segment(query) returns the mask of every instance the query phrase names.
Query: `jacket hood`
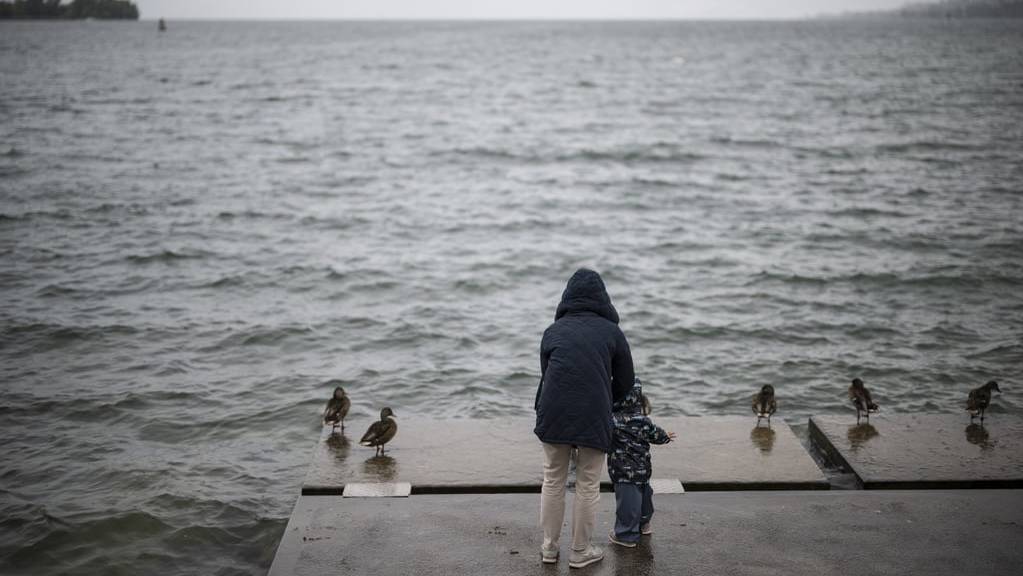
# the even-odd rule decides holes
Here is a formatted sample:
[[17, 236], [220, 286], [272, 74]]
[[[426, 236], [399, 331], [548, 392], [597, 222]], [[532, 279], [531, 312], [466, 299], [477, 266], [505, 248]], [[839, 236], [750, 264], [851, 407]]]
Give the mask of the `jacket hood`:
[[640, 380], [636, 379], [634, 385], [626, 395], [620, 400], [612, 404], [612, 412], [619, 413], [630, 414], [643, 412], [642, 393], [642, 388]]
[[591, 312], [597, 314], [614, 323], [619, 324], [619, 316], [610, 299], [603, 282], [598, 273], [592, 270], [581, 268], [575, 272], [568, 282], [556, 311], [555, 321], [568, 314], [583, 312]]

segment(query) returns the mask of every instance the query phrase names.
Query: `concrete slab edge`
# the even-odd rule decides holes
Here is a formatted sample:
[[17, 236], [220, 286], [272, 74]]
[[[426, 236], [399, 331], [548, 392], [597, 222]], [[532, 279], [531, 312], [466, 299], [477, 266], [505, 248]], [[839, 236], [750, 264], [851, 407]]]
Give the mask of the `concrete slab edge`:
[[863, 481], [862, 477], [831, 442], [816, 421], [814, 417], [811, 416], [808, 421], [808, 433], [810, 440], [810, 448], [816, 450], [822, 459], [853, 473], [861, 488], [863, 485]]
[[939, 490], [962, 489], [1023, 489], [1023, 480], [945, 480], [923, 481], [862, 481], [864, 490]]
[[273, 561], [267, 576], [291, 575], [298, 561], [302, 548], [302, 536], [307, 523], [311, 505], [314, 506], [320, 504], [316, 502], [311, 502], [301, 497], [297, 500], [275, 553]]
[[[818, 490], [829, 490], [831, 485], [826, 480], [798, 482], [778, 482], [766, 481], [744, 482], [681, 482], [687, 492], [742, 491]], [[424, 494], [474, 494], [539, 493], [541, 487], [538, 483], [534, 485], [494, 484], [444, 485], [428, 485], [412, 484], [411, 495]], [[334, 486], [303, 486], [301, 492], [302, 496], [342, 496], [344, 491], [345, 485]], [[610, 482], [601, 482], [601, 492], [610, 493], [614, 491]]]

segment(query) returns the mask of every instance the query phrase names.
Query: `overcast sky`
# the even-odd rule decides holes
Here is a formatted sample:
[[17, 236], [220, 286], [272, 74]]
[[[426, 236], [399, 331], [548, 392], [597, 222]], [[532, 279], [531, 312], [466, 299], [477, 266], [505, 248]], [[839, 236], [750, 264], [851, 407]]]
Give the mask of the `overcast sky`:
[[261, 19], [376, 18], [439, 19], [546, 18], [613, 19], [628, 18], [737, 19], [797, 18], [837, 12], [894, 8], [906, 4], [908, 0], [135, 0], [144, 18], [196, 18]]

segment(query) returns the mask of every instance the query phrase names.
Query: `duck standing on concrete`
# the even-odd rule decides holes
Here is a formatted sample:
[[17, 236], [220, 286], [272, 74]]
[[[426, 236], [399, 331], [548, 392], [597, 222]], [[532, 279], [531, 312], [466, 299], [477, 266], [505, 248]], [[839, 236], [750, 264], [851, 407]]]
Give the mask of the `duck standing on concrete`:
[[848, 390], [849, 397], [856, 408], [857, 414], [857, 425], [860, 421], [861, 412], [865, 414], [868, 420], [871, 413], [877, 412], [879, 408], [878, 404], [873, 402], [870, 393], [866, 388], [862, 380], [858, 378], [854, 378], [851, 385]]
[[752, 407], [753, 412], [757, 417], [757, 426], [759, 426], [761, 419], [766, 418], [770, 427], [770, 417], [776, 412], [777, 406], [773, 385], [765, 384], [761, 389], [759, 393], [754, 396]]
[[970, 391], [968, 398], [966, 410], [970, 413], [971, 423], [978, 413], [983, 424], [985, 411], [990, 404], [992, 391], [1001, 392], [996, 381], [992, 380], [984, 385]]
[[397, 431], [396, 417], [390, 407], [386, 407], [381, 410], [380, 420], [373, 423], [369, 428], [360, 441], [360, 445], [377, 448], [377, 453], [381, 455], [384, 453], [384, 445], [392, 439], [393, 439]]
[[344, 424], [343, 420], [350, 410], [351, 401], [341, 386], [337, 386], [334, 390], [332, 397], [328, 402], [323, 414], [323, 423], [332, 425], [332, 432], [339, 424], [343, 433], [344, 430]]

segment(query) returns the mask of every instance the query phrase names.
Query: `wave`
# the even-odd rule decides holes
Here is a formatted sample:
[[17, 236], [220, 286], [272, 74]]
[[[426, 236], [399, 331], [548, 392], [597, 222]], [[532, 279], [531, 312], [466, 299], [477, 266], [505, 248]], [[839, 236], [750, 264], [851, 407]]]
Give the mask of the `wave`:
[[665, 341], [680, 342], [699, 340], [733, 340], [737, 341], [754, 340], [813, 346], [832, 343], [829, 339], [821, 335], [808, 334], [799, 327], [759, 328], [744, 328], [732, 326], [696, 326], [692, 327], [676, 326], [665, 330], [664, 335], [651, 340], [651, 342]]
[[884, 153], [930, 152], [942, 152], [971, 151], [986, 150], [987, 144], [980, 144], [964, 142], [959, 142], [949, 139], [942, 140], [918, 140], [906, 142], [881, 144], [874, 148], [878, 151]]
[[24, 222], [36, 219], [50, 219], [64, 221], [70, 220], [74, 217], [71, 211], [66, 209], [56, 209], [58, 210], [30, 211], [19, 214], [5, 213], [0, 214], [0, 222]]
[[157, 252], [146, 254], [129, 255], [125, 257], [125, 260], [133, 264], [140, 265], [145, 265], [157, 263], [172, 263], [189, 260], [204, 259], [214, 255], [210, 252], [201, 250], [189, 251], [176, 251], [169, 249], [164, 249]]
[[276, 327], [256, 326], [233, 333], [214, 344], [203, 348], [203, 352], [212, 352], [236, 347], [259, 346], [277, 346], [288, 340], [301, 339], [315, 333], [312, 328], [304, 326], [292, 326]]
[[218, 212], [216, 217], [221, 220], [247, 219], [258, 220], [291, 220], [295, 218], [292, 215], [283, 213], [272, 213], [253, 210], [245, 210], [233, 211], [227, 210]]
[[74, 558], [80, 560], [84, 550], [96, 547], [101, 549], [129, 540], [137, 540], [171, 532], [174, 528], [154, 515], [138, 511], [111, 514], [97, 519], [74, 521], [68, 518], [61, 522], [62, 526], [49, 530], [44, 536], [22, 546], [8, 558], [8, 562], [15, 566], [48, 565], [55, 556], [68, 555], [75, 551]]
[[981, 360], [989, 362], [996, 362], [1019, 366], [1023, 364], [1023, 344], [1015, 343], [1009, 344], [1001, 344], [973, 353], [967, 355], [966, 357], [972, 360]]
[[113, 324], [109, 325], [87, 326], [78, 326], [44, 323], [31, 323], [27, 324], [17, 324], [5, 327], [0, 332], [0, 341], [6, 346], [17, 344], [27, 345], [31, 351], [38, 352], [53, 350], [73, 345], [80, 342], [100, 341], [112, 336], [120, 337], [137, 335], [140, 331], [133, 326]]
[[911, 287], [946, 288], [975, 287], [990, 283], [1003, 284], [1009, 286], [1023, 285], [1023, 278], [986, 271], [982, 273], [972, 274], [965, 270], [958, 274], [918, 274], [885, 272], [877, 273], [868, 273], [862, 272], [823, 276], [792, 274], [762, 271], [756, 274], [746, 282], [745, 286], [767, 283], [778, 283], [792, 285], [814, 285], [819, 286], [832, 285], [873, 285], [879, 287]]
[[822, 286], [827, 284], [833, 280], [825, 277], [809, 276], [793, 273], [788, 274], [784, 273], [762, 271], [754, 275], [752, 279], [746, 282], [745, 286], [749, 286], [764, 283], [777, 283], [797, 285], [813, 285]]
[[81, 212], [87, 214], [97, 214], [126, 213], [135, 216], [145, 216], [151, 214], [150, 209], [137, 203], [115, 203], [105, 202], [98, 205], [86, 207]]
[[35, 291], [35, 295], [40, 298], [65, 298], [77, 296], [83, 296], [83, 292], [77, 289], [65, 286], [54, 284], [49, 284]]
[[691, 151], [669, 143], [656, 143], [648, 145], [627, 146], [609, 149], [583, 148], [566, 152], [553, 152], [545, 154], [517, 152], [509, 149], [483, 147], [455, 148], [438, 153], [479, 158], [511, 160], [534, 163], [560, 163], [580, 161], [595, 162], [636, 163], [691, 163], [706, 159], [705, 155]]
[[842, 209], [827, 211], [826, 213], [833, 216], [856, 218], [871, 218], [878, 217], [901, 218], [908, 218], [912, 215], [896, 210], [867, 207], [848, 207]]
[[60, 410], [55, 413], [69, 420], [88, 422], [102, 422], [110, 424], [121, 422], [127, 418], [136, 417], [135, 422], [145, 421], [136, 414], [151, 407], [151, 403], [141, 395], [130, 393], [120, 399], [112, 402], [101, 402], [77, 400], [71, 400], [64, 402]]
[[228, 275], [220, 278], [216, 280], [199, 285], [198, 288], [205, 288], [220, 289], [244, 286], [249, 284], [244, 275]]
[[766, 139], [755, 139], [734, 138], [727, 136], [716, 136], [709, 139], [711, 143], [743, 148], [766, 149], [771, 149], [781, 147], [781, 143], [774, 140]]

